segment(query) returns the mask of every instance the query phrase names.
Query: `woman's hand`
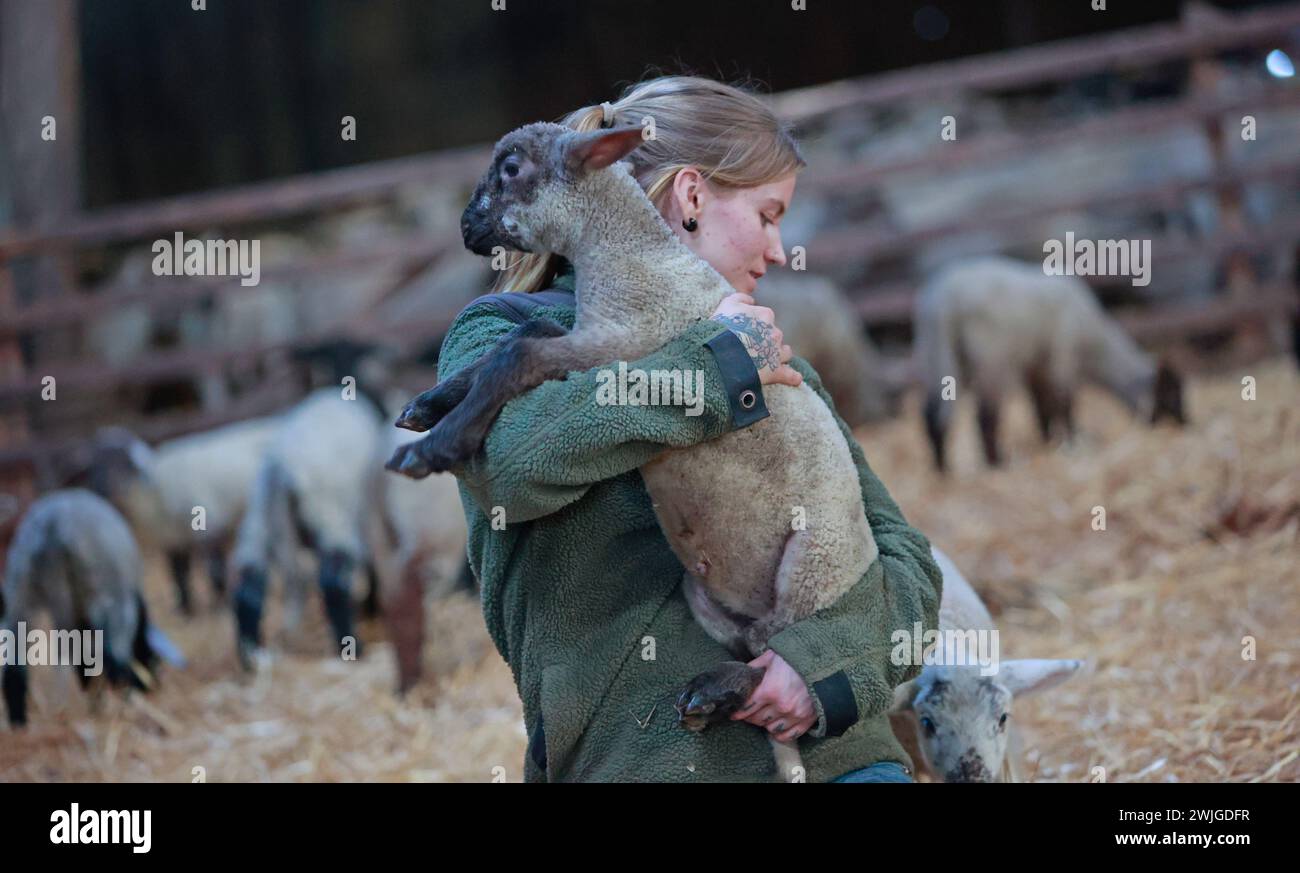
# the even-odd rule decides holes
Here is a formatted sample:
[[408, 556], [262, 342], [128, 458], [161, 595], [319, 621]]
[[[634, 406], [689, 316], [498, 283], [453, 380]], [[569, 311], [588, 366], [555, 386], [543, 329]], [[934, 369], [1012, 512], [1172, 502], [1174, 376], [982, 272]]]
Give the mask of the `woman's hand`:
[[749, 352], [758, 371], [761, 385], [780, 384], [799, 386], [803, 377], [787, 363], [793, 355], [791, 346], [783, 344], [783, 333], [774, 323], [774, 313], [770, 308], [755, 305], [754, 298], [748, 294], [736, 292], [725, 297], [712, 315], [712, 319], [725, 325], [738, 335]]
[[816, 722], [816, 711], [807, 685], [802, 677], [773, 650], [769, 649], [748, 665], [767, 668], [764, 677], [744, 707], [731, 716], [732, 720], [743, 720], [765, 729], [780, 741], [789, 742], [811, 729]]

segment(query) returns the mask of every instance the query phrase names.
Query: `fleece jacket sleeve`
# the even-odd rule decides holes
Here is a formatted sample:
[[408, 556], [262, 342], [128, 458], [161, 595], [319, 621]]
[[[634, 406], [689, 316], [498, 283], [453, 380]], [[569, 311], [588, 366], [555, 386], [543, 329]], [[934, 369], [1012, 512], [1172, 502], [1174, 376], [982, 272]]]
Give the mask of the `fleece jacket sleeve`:
[[[698, 444], [766, 417], [757, 370], [740, 340], [726, 327], [706, 319], [694, 325], [655, 352], [628, 365], [628, 369], [671, 370], [703, 375], [702, 404], [698, 416], [690, 405], [603, 405], [597, 393], [611, 366], [569, 373], [566, 379], [545, 382], [506, 404], [490, 431], [483, 451], [453, 471], [486, 514], [501, 506], [508, 524], [527, 521], [553, 513], [580, 498], [592, 484], [635, 470], [666, 450]], [[445, 379], [489, 351], [515, 324], [492, 307], [476, 306], [462, 312], [446, 337], [439, 358], [439, 379]]]

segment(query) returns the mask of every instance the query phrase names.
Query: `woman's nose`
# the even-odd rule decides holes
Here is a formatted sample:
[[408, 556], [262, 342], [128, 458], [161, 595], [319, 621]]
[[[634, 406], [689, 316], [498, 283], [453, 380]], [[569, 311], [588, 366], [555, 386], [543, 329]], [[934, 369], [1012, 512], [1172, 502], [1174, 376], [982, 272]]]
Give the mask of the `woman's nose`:
[[786, 259], [779, 231], [775, 239], [774, 245], [764, 254], [767, 261], [778, 266], [785, 266]]

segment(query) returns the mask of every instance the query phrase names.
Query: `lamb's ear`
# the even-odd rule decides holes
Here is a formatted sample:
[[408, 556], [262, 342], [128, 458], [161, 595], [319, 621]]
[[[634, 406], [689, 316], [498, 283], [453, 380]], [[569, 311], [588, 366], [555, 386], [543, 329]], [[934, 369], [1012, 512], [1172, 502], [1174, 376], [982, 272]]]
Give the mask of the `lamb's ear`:
[[1070, 659], [1026, 659], [1003, 661], [999, 667], [998, 678], [1015, 697], [1039, 692], [1055, 686], [1070, 678], [1083, 665], [1083, 661]]
[[562, 143], [564, 166], [571, 176], [605, 168], [627, 156], [643, 142], [642, 129], [638, 126], [616, 129], [604, 129], [582, 133], [576, 133], [566, 136]]

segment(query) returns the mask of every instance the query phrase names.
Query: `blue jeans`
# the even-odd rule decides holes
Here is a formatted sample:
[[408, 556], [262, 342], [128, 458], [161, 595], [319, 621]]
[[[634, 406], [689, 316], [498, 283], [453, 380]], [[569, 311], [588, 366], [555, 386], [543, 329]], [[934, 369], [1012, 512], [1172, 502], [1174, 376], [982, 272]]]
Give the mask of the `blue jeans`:
[[856, 770], [838, 777], [830, 781], [837, 783], [866, 783], [870, 782], [909, 783], [914, 781], [906, 772], [900, 764], [890, 761], [882, 761], [862, 769]]

